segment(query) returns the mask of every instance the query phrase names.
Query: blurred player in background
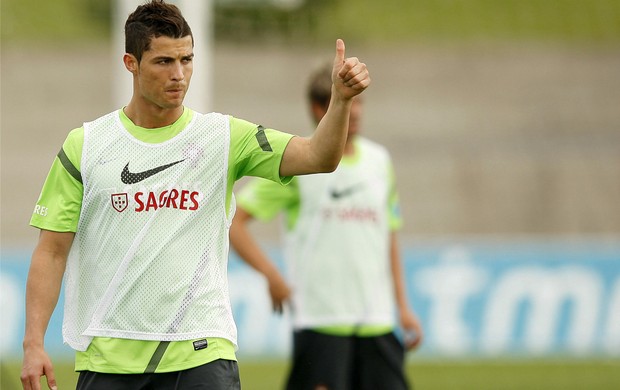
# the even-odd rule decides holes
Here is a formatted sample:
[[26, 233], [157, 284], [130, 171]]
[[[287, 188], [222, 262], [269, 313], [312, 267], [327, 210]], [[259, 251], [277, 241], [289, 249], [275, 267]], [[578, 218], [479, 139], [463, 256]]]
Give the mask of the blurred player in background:
[[193, 71], [193, 34], [177, 7], [157, 0], [138, 6], [125, 23], [126, 54], [122, 57], [126, 68], [133, 76], [133, 95], [127, 106], [83, 125], [69, 134], [51, 168], [30, 222], [42, 231], [32, 257], [27, 286], [23, 368], [21, 378], [24, 389], [40, 389], [40, 376], [46, 376], [49, 388], [57, 388], [52, 362], [44, 349], [44, 336], [64, 278], [66, 296], [62, 337], [76, 352], [76, 371], [80, 372], [77, 389], [101, 390], [174, 389], [240, 389], [235, 351], [237, 341], [227, 285], [228, 229], [233, 215], [232, 188], [235, 181], [245, 175], [264, 177], [277, 182], [288, 182], [292, 175], [334, 171], [343, 153], [353, 96], [362, 92], [371, 82], [365, 65], [356, 58], [345, 58], [344, 42], [337, 40], [333, 69], [333, 91], [335, 96], [327, 114], [311, 138], [297, 137], [222, 114], [200, 114], [182, 105]]
[[[362, 106], [361, 97], [355, 97], [351, 111], [348, 134], [343, 159], [334, 173], [296, 177], [286, 186], [260, 179], [251, 180], [238, 194], [236, 212], [231, 229], [231, 243], [240, 257], [266, 277], [274, 310], [281, 313], [285, 304], [289, 302], [294, 326], [292, 367], [288, 379], [287, 390], [327, 389], [332, 390], [389, 390], [408, 389], [408, 384], [404, 372], [404, 350], [415, 349], [422, 341], [422, 329], [419, 321], [407, 302], [396, 232], [402, 224], [391, 159], [385, 148], [358, 135]], [[284, 278], [253, 237], [248, 226], [253, 219], [270, 220], [280, 213], [284, 213], [285, 237], [284, 254], [288, 278]], [[332, 96], [331, 78], [332, 68], [330, 64], [319, 69], [311, 76], [308, 93], [312, 118], [318, 123], [327, 112]], [[399, 318], [404, 337], [404, 346], [395, 334], [395, 318]]]

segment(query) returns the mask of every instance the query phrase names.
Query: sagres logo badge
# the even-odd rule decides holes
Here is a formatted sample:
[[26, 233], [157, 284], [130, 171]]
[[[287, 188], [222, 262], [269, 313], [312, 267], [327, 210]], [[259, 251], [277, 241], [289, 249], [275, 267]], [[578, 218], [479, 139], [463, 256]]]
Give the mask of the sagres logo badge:
[[111, 197], [112, 205], [115, 210], [119, 212], [121, 212], [125, 210], [128, 206], [128, 197], [127, 193], [118, 193], [116, 194], [112, 194]]

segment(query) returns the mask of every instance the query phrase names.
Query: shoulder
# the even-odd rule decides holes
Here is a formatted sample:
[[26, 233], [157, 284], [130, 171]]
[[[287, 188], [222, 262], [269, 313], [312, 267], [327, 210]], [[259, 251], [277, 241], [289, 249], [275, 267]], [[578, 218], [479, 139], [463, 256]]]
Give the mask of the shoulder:
[[238, 131], [245, 132], [249, 131], [254, 132], [258, 127], [258, 125], [249, 121], [232, 116], [228, 115], [230, 126], [232, 131]]
[[66, 139], [69, 140], [73, 141], [81, 139], [83, 139], [84, 135], [84, 128], [82, 125], [81, 127], [75, 128], [71, 130], [68, 134]]
[[74, 129], [69, 132], [62, 146], [62, 149], [71, 162], [77, 167], [79, 167], [84, 141], [84, 127], [80, 127]]
[[227, 118], [229, 122], [230, 133], [231, 139], [231, 143], [234, 144], [244, 139], [254, 136], [259, 126], [251, 122], [228, 115]]

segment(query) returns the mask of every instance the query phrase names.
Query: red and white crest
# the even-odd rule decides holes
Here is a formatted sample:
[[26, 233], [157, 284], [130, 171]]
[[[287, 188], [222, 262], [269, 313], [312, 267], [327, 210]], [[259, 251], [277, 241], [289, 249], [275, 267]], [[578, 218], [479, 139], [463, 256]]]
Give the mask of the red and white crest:
[[117, 194], [112, 194], [111, 197], [112, 205], [115, 210], [119, 212], [123, 211], [127, 208], [128, 204], [128, 197], [127, 193], [119, 193]]

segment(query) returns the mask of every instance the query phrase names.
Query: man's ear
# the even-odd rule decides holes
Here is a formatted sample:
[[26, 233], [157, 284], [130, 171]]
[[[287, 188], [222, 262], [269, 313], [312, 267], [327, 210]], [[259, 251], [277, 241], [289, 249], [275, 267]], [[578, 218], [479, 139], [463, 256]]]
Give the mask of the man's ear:
[[125, 53], [123, 57], [123, 61], [126, 68], [129, 71], [133, 74], [136, 75], [138, 70], [139, 65], [137, 60], [135, 56], [131, 54], [127, 53]]

